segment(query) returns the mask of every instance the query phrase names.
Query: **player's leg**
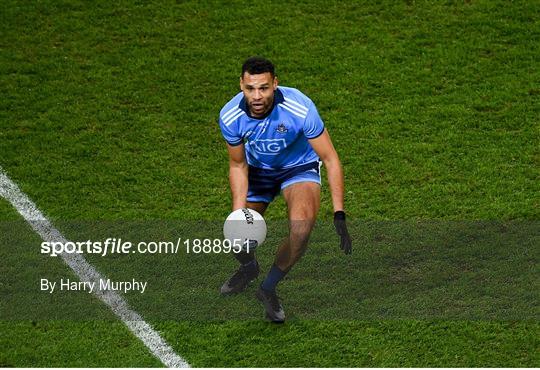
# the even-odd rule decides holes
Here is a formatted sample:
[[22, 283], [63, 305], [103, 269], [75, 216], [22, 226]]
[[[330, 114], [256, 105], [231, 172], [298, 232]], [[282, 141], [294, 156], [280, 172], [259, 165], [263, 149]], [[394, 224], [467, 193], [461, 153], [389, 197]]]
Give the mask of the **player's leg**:
[[[234, 257], [241, 264], [238, 269], [222, 286], [220, 290], [223, 295], [239, 293], [245, 290], [249, 284], [259, 276], [260, 270], [255, 254], [255, 250], [253, 248], [249, 253], [242, 251], [238, 253], [233, 253]], [[250, 172], [248, 193], [246, 206], [264, 215], [268, 205], [279, 192], [279, 185], [271, 181], [271, 179], [262, 178]]]
[[274, 263], [280, 270], [286, 273], [291, 269], [306, 251], [310, 235], [316, 220], [320, 205], [320, 185], [314, 182], [301, 182], [292, 185], [283, 190], [283, 194], [288, 207], [289, 221], [289, 235], [282, 243], [277, 251]]
[[300, 182], [292, 185], [283, 190], [283, 194], [288, 207], [289, 221], [289, 237], [285, 239], [278, 250], [275, 259], [275, 265], [284, 272], [288, 272], [298, 261], [306, 251], [310, 235], [316, 220], [320, 205], [320, 185], [314, 182]]
[[252, 202], [248, 201], [246, 204], [246, 207], [254, 210], [264, 216], [264, 214], [269, 204], [270, 203], [264, 202]]
[[267, 316], [271, 321], [278, 322], [283, 322], [285, 318], [284, 311], [278, 298], [276, 292], [277, 285], [285, 276], [306, 251], [309, 237], [315, 223], [320, 204], [320, 184], [316, 182], [298, 182], [286, 187], [283, 191], [283, 194], [287, 203], [289, 216], [289, 236], [280, 246], [276, 255], [274, 263], [265, 279], [257, 292], [257, 298], [264, 304]]

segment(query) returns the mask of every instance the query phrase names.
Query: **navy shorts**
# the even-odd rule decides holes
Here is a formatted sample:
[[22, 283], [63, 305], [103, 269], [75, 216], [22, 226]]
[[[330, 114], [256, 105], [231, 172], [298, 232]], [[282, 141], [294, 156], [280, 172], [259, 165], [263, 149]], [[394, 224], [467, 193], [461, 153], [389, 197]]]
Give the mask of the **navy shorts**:
[[299, 182], [313, 182], [321, 184], [320, 167], [321, 162], [317, 161], [306, 164], [285, 169], [265, 169], [249, 166], [248, 179], [248, 187], [247, 202], [262, 202], [269, 203], [286, 187]]

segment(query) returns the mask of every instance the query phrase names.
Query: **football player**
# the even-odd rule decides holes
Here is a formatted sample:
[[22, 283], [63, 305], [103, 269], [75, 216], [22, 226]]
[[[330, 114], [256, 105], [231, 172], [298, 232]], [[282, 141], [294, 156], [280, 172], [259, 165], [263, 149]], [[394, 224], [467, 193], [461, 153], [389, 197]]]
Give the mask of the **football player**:
[[[285, 318], [284, 310], [276, 293], [277, 285], [298, 261], [306, 250], [310, 234], [315, 223], [320, 203], [320, 163], [325, 165], [333, 204], [335, 228], [340, 237], [340, 247], [347, 255], [352, 251], [351, 239], [346, 226], [344, 206], [344, 178], [340, 160], [322, 120], [313, 102], [299, 90], [278, 85], [273, 65], [269, 60], [259, 57], [251, 57], [243, 63], [240, 80], [240, 92], [227, 103], [220, 112], [219, 123], [222, 134], [227, 143], [229, 158], [229, 179], [232, 196], [232, 209], [251, 208], [263, 214], [274, 198], [281, 192], [287, 204], [289, 223], [289, 235], [277, 249], [274, 262], [258, 289], [255, 297], [264, 305], [267, 318], [274, 322], [283, 322]], [[260, 269], [253, 250], [233, 254], [241, 266], [221, 287], [221, 293], [225, 295], [244, 291], [250, 282], [258, 277]]]

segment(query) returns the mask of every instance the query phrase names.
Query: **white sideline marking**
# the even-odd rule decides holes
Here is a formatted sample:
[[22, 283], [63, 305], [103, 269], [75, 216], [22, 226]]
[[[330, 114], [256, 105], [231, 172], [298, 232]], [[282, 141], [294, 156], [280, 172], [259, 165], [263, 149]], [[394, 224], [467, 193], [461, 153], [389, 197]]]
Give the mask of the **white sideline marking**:
[[[117, 293], [113, 291], [105, 291], [97, 290], [96, 294], [125, 324], [135, 336], [139, 338], [150, 351], [165, 365], [169, 367], [180, 368], [191, 367], [183, 358], [176, 354], [173, 350], [149, 324], [136, 312], [130, 309], [126, 301]], [[42, 239], [48, 242], [67, 242], [63, 235], [53, 226], [37, 207], [18, 187], [5, 173], [0, 166], [0, 195], [12, 204], [12, 205]], [[62, 253], [60, 255], [67, 264], [83, 282], [96, 282], [99, 287], [99, 279], [107, 279], [101, 274], [79, 254]]]

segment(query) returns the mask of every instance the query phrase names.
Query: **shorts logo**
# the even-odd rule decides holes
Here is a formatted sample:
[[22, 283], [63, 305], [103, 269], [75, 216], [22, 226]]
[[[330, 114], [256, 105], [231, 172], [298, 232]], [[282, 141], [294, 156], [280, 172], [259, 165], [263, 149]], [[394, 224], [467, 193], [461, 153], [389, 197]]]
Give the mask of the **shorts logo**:
[[276, 129], [277, 132], [280, 133], [284, 134], [284, 133], [288, 132], [288, 130], [285, 125], [284, 123], [280, 123]]
[[286, 144], [285, 139], [267, 139], [263, 140], [259, 140], [253, 141], [248, 142], [255, 152], [263, 154], [272, 155], [276, 155], [280, 152], [286, 148]]

